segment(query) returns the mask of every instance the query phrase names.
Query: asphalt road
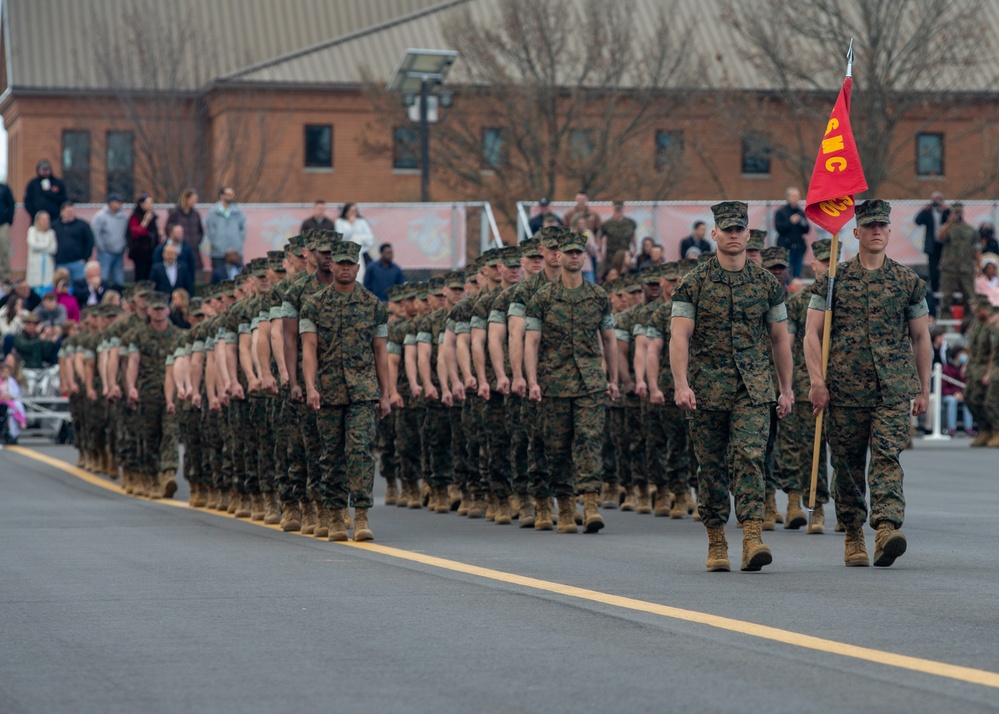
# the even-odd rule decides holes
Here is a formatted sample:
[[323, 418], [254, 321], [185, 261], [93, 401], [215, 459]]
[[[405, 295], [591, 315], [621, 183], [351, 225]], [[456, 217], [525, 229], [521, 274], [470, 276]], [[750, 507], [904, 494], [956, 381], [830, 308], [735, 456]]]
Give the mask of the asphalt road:
[[[1, 713], [353, 711], [360, 712], [561, 712], [634, 711], [705, 712], [999, 712], [999, 452], [966, 449], [967, 440], [943, 446], [919, 444], [905, 455], [908, 552], [890, 569], [842, 567], [842, 535], [779, 531], [763, 535], [774, 551], [774, 564], [757, 573], [705, 573], [706, 537], [702, 524], [610, 511], [603, 532], [568, 536], [385, 506], [372, 510], [375, 548], [327, 543], [219, 515], [126, 497], [9, 449], [0, 453], [0, 709]], [[39, 445], [36, 451], [66, 462], [74, 456], [70, 448]], [[738, 563], [742, 532], [729, 527], [730, 557]]]

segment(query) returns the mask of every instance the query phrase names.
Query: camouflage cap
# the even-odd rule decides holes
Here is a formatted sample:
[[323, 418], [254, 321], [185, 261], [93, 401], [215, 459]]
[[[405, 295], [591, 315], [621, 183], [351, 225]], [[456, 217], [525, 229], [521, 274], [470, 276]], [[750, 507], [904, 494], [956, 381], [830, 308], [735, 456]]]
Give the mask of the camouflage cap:
[[762, 251], [763, 267], [768, 268], [781, 266], [788, 267], [788, 252], [786, 248], [776, 246], [766, 248]]
[[875, 223], [879, 223], [890, 224], [890, 216], [891, 208], [889, 202], [882, 199], [871, 199], [855, 206], [855, 211], [856, 221], [858, 226], [865, 226]]
[[472, 282], [480, 271], [481, 267], [480, 259], [472, 259], [466, 262], [465, 271], [466, 282]]
[[490, 266], [496, 266], [500, 260], [500, 253], [498, 248], [492, 248], [484, 252], [478, 259], [483, 267]]
[[685, 258], [677, 262], [678, 272], [681, 277], [694, 269], [698, 263], [698, 260]]
[[428, 280], [428, 294], [438, 297], [444, 296], [445, 280], [443, 276], [439, 277], [433, 277]]
[[530, 258], [537, 258], [542, 257], [540, 239], [536, 238], [531, 238], [521, 243], [519, 247], [521, 257]]
[[248, 272], [255, 277], [261, 277], [265, 276], [268, 266], [268, 260], [265, 258], [253, 258], [248, 266]]
[[80, 319], [83, 320], [92, 317], [96, 317], [100, 306], [87, 306], [80, 310]]
[[520, 267], [520, 262], [521, 252], [519, 246], [505, 246], [500, 249], [500, 262], [507, 267]]
[[345, 262], [357, 263], [360, 255], [360, 245], [351, 241], [344, 241], [340, 240], [332, 245], [331, 260], [336, 263]]
[[972, 306], [976, 309], [988, 308], [991, 304], [991, 302], [987, 296], [982, 294], [976, 294], [972, 299]]
[[562, 234], [567, 231], [561, 226], [548, 226], [539, 230], [535, 235], [538, 239], [541, 246], [550, 249], [557, 249], [559, 244], [559, 239]]
[[299, 237], [302, 247], [307, 250], [313, 250], [314, 241], [318, 232], [316, 229], [307, 229], [301, 232]]
[[429, 285], [427, 281], [419, 281], [414, 283], [414, 290], [415, 292], [414, 297], [419, 300], [426, 300], [429, 292]]
[[604, 280], [601, 286], [604, 290], [610, 294], [617, 294], [619, 291], [621, 281], [620, 278], [613, 278], [615, 279]]
[[641, 270], [638, 275], [638, 281], [642, 284], [658, 284], [659, 279], [661, 272], [661, 266], [657, 265], [652, 265]]
[[558, 248], [560, 252], [577, 251], [585, 251], [587, 239], [585, 234], [569, 231], [563, 231], [559, 238], [558, 244]]
[[676, 262], [666, 262], [661, 267], [661, 277], [668, 281], [675, 281], [679, 279], [680, 273], [679, 264]]
[[285, 268], [283, 263], [285, 256], [285, 251], [281, 250], [282, 251], [268, 251], [267, 254], [268, 267], [272, 270], [278, 272], [284, 272]]
[[764, 249], [767, 236], [767, 231], [760, 229], [751, 229], [749, 239], [747, 243], [747, 250], [755, 250], [760, 251]]
[[725, 230], [735, 227], [745, 228], [749, 225], [748, 214], [748, 204], [740, 201], [725, 201], [711, 206], [711, 210], [713, 214], [716, 227], [721, 230]]
[[622, 292], [629, 293], [641, 292], [643, 289], [643, 283], [635, 276], [629, 276], [622, 279]]
[[[814, 259], [821, 262], [830, 262], [832, 245], [832, 239], [820, 239], [812, 242], [811, 246]], [[841, 251], [842, 245], [840, 242], [837, 247], [838, 254]]]
[[443, 277], [446, 288], [455, 289], [464, 289], [466, 281], [464, 271], [448, 271]]
[[147, 306], [151, 309], [165, 309], [169, 308], [170, 302], [170, 297], [168, 294], [161, 292], [152, 292], [147, 295]]
[[697, 262], [698, 264], [706, 262], [714, 258], [716, 254], [715, 251], [707, 251], [698, 256]]
[[336, 231], [326, 230], [317, 230], [313, 236], [309, 249], [315, 252], [333, 252], [335, 244], [342, 242], [342, 235]]
[[148, 293], [155, 291], [156, 286], [154, 282], [149, 280], [141, 280], [143, 281], [138, 281], [134, 284], [132, 292], [132, 297], [140, 297], [144, 296]]
[[103, 310], [106, 317], [110, 319], [114, 319], [121, 315], [123, 311], [121, 307], [117, 305], [110, 304], [106, 305], [102, 305]]

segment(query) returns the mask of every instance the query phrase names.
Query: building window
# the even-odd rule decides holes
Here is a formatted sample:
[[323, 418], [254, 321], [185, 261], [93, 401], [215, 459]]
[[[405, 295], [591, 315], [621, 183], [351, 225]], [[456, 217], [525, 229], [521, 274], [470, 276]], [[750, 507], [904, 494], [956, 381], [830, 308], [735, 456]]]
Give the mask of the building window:
[[655, 148], [654, 165], [656, 170], [662, 171], [673, 165], [682, 157], [683, 147], [683, 131], [677, 131], [657, 130], [655, 137]]
[[502, 130], [498, 128], [487, 128], [483, 130], [482, 143], [482, 155], [483, 167], [486, 169], [495, 169], [501, 166], [504, 162], [504, 151]]
[[132, 132], [118, 131], [109, 131], [106, 138], [106, 163], [107, 167], [106, 184], [107, 193], [120, 193], [127, 201], [131, 201], [136, 194], [134, 182], [134, 165], [133, 136]]
[[[89, 131], [65, 130], [62, 135], [62, 177], [67, 187], [67, 199], [76, 202], [90, 202], [90, 135]], [[53, 221], [58, 216], [53, 216]]]
[[333, 129], [332, 125], [305, 125], [305, 143], [304, 164], [305, 168], [333, 168]]
[[769, 137], [762, 134], [750, 134], [742, 139], [742, 173], [752, 175], [765, 175], [770, 173], [770, 167], [772, 148]]
[[393, 169], [421, 169], [420, 154], [420, 140], [418, 128], [413, 127], [395, 127], [393, 131]]
[[585, 129], [577, 129], [570, 132], [569, 143], [573, 159], [578, 160], [583, 160], [587, 159], [592, 155], [594, 148], [593, 134], [591, 130]]
[[943, 140], [943, 134], [935, 133], [921, 133], [916, 136], [916, 164], [918, 176], [944, 176], [943, 158], [944, 153]]

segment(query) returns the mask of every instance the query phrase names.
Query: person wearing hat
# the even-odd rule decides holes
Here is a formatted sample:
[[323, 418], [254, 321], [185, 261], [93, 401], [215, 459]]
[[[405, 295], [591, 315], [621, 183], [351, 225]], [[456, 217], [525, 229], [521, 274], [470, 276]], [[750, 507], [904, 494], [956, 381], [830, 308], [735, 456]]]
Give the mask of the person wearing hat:
[[548, 487], [548, 468], [541, 428], [543, 411], [538, 403], [527, 399], [527, 382], [524, 370], [524, 349], [526, 330], [526, 307], [533, 295], [545, 285], [561, 277], [561, 259], [558, 247], [560, 237], [567, 231], [563, 228], [553, 224], [542, 228], [537, 235], [542, 261], [542, 268], [516, 285], [508, 298], [507, 315], [508, 346], [510, 358], [511, 392], [522, 399], [521, 421], [528, 429], [527, 458], [529, 488], [534, 504], [522, 504], [522, 511], [530, 515], [528, 509], [534, 512], [534, 528], [541, 530], [551, 530], [554, 526], [551, 517], [550, 501], [547, 501], [547, 519], [538, 518], [539, 503], [545, 499], [542, 495]]
[[999, 270], [999, 254], [991, 253], [986, 253], [981, 256], [980, 265], [981, 273], [975, 280], [975, 287], [976, 295], [984, 295], [988, 297], [990, 302], [994, 304], [999, 304]]
[[[129, 494], [136, 492], [137, 480], [131, 468], [134, 460], [134, 439], [126, 426], [127, 415], [122, 397], [123, 369], [127, 361], [121, 351], [121, 336], [131, 328], [145, 322], [145, 301], [135, 297], [135, 293], [142, 289], [137, 286], [125, 287], [122, 294], [124, 310], [103, 332], [98, 347], [97, 369], [102, 387], [101, 397], [109, 404], [108, 416], [107, 439], [114, 461], [113, 478], [120, 467], [122, 472], [122, 488]], [[131, 461], [125, 462], [126, 455], [130, 457]]]
[[[415, 414], [412, 409], [414, 399], [405, 370], [405, 341], [410, 321], [418, 318], [414, 283], [403, 283], [396, 286], [394, 298], [398, 303], [399, 319], [389, 322], [386, 350], [393, 411], [389, 418], [392, 422], [391, 430], [394, 440], [395, 461], [397, 465], [391, 480], [383, 471], [387, 481], [386, 504], [404, 508], [409, 506], [410, 496], [415, 492], [414, 499], [420, 504], [417, 468], [420, 456], [420, 446]], [[396, 476], [399, 480], [398, 490], [395, 481]]]
[[[804, 340], [810, 292], [806, 289], [790, 294], [787, 300], [788, 330], [793, 339], [792, 352], [794, 363], [793, 378], [795, 401], [793, 412], [781, 421], [778, 429], [775, 466], [786, 481], [788, 500], [788, 514], [784, 521], [785, 529], [799, 527], [803, 524], [795, 518], [810, 490], [811, 462], [816, 418], [808, 401], [809, 381], [804, 356]], [[806, 532], [810, 534], [822, 534], [824, 530], [824, 504], [829, 503], [829, 481], [826, 442], [824, 437], [821, 442], [815, 507]], [[820, 239], [811, 244], [813, 258], [811, 268], [817, 280], [828, 271], [831, 257], [831, 239]], [[828, 423], [823, 422], [823, 434], [827, 433]]]
[[962, 294], [961, 303], [966, 310], [970, 307], [970, 302], [975, 293], [974, 283], [981, 254], [980, 242], [978, 232], [964, 220], [964, 207], [962, 202], [954, 202], [951, 207], [948, 217], [937, 233], [936, 240], [940, 250], [940, 289], [941, 295], [940, 318], [950, 318], [955, 291]]
[[368, 524], [368, 511], [372, 504], [374, 462], [370, 447], [375, 437], [377, 420], [388, 416], [391, 410], [386, 347], [389, 316], [383, 302], [356, 282], [360, 245], [349, 241], [335, 243], [329, 259], [333, 266], [334, 281], [328, 288], [304, 298], [299, 319], [307, 402], [314, 412], [323, 447], [320, 460], [321, 478], [319, 489], [323, 506], [330, 511], [329, 540], [347, 540], [346, 510], [349, 504], [354, 506], [354, 541], [372, 540], [373, 534]]
[[[535, 275], [543, 269], [544, 261], [539, 238], [531, 238], [512, 250], [503, 262], [508, 266], [503, 272], [502, 289], [492, 302], [488, 319], [488, 349], [491, 363], [496, 375], [496, 387], [502, 398], [505, 426], [509, 439], [502, 448], [509, 452], [511, 475], [512, 494], [510, 506], [513, 518], [517, 519], [520, 528], [534, 527], [535, 511], [530, 490], [530, 472], [528, 454], [529, 431], [526, 421], [522, 418], [525, 398], [512, 390], [510, 348], [508, 321], [509, 306], [518, 287], [527, 277]], [[516, 256], [517, 265], [512, 264]]]
[[810, 401], [816, 414], [827, 407], [829, 449], [833, 470], [837, 517], [846, 530], [844, 561], [849, 566], [869, 566], [863, 529], [868, 514], [865, 493], [870, 490], [870, 524], [876, 530], [874, 566], [889, 567], [906, 549], [906, 540], [900, 529], [904, 520], [903, 471], [898, 458], [909, 442], [910, 418], [927, 412], [932, 357], [925, 283], [912, 271], [885, 256], [890, 237], [890, 203], [873, 198], [855, 206], [859, 252], [855, 258], [840, 265], [835, 276], [827, 373], [822, 375], [822, 344], [829, 278], [826, 273], [812, 285], [804, 344], [810, 383]]
[[600, 231], [601, 254], [610, 262], [619, 251], [623, 250], [634, 256], [637, 252], [637, 241], [636, 237], [637, 223], [631, 218], [624, 215], [624, 202], [616, 200], [613, 204], [613, 211], [612, 216], [601, 224]]
[[[583, 496], [583, 524], [585, 533], [595, 533], [604, 527], [604, 521], [599, 512], [598, 499], [601, 488], [601, 448], [604, 432], [605, 410], [599, 396], [605, 393], [612, 401], [619, 398], [618, 375], [618, 354], [610, 299], [603, 289], [583, 279], [582, 271], [585, 260], [586, 235], [568, 232], [559, 237], [558, 247], [562, 266], [562, 276], [543, 287], [530, 299], [525, 316], [525, 346], [524, 363], [530, 399], [541, 403], [545, 413], [543, 432], [549, 470], [548, 481], [539, 490], [550, 523], [550, 497], [558, 498], [557, 532], [577, 533], [575, 498], [577, 492]], [[535, 528], [543, 516], [539, 507]]]
[[978, 434], [970, 445], [974, 447], [985, 447], [995, 432], [999, 432], [999, 423], [993, 424], [990, 420], [990, 413], [986, 406], [986, 398], [989, 379], [983, 379], [990, 373], [993, 356], [992, 346], [990, 342], [991, 333], [989, 325], [991, 309], [990, 301], [984, 295], [976, 295], [972, 302], [972, 310], [973, 320], [968, 330], [968, 361], [966, 369], [964, 400], [978, 427]]
[[146, 484], [149, 498], [171, 498], [177, 489], [175, 477], [179, 462], [177, 439], [176, 396], [173, 368], [176, 350], [181, 338], [181, 331], [169, 321], [169, 295], [157, 292], [148, 294], [147, 303], [149, 322], [131, 329], [122, 336], [122, 345], [127, 344], [126, 398], [128, 409], [135, 414], [129, 421], [129, 426], [136, 434], [139, 441], [136, 468]]
[[123, 208], [124, 198], [120, 193], [112, 192], [108, 194], [106, 203], [93, 218], [91, 224], [95, 246], [103, 280], [113, 286], [120, 286], [124, 284], [124, 256], [127, 245], [129, 215]]
[[[762, 252], [766, 246], [767, 231], [760, 229], [750, 229], [749, 234], [749, 239], [747, 243], [746, 254], [748, 259], [757, 265], [763, 267], [763, 261]], [[704, 255], [709, 255], [705, 254], [698, 257], [700, 263]]]
[[699, 513], [708, 532], [709, 552], [706, 565], [709, 572], [730, 570], [724, 527], [730, 511], [729, 489], [734, 492], [737, 518], [743, 525], [742, 571], [757, 571], [772, 562], [772, 551], [762, 541], [765, 487], [764, 460], [774, 389], [769, 367], [771, 353], [778, 369], [781, 389], [777, 402], [777, 415], [783, 419], [793, 408], [790, 338], [787, 333], [783, 286], [768, 272], [748, 259], [745, 249], [750, 238], [747, 203], [728, 201], [711, 206], [716, 223], [711, 235], [718, 247], [716, 256], [699, 265], [679, 282], [674, 291], [671, 315], [670, 359], [676, 404], [689, 413], [690, 431], [700, 468], [698, 480]]

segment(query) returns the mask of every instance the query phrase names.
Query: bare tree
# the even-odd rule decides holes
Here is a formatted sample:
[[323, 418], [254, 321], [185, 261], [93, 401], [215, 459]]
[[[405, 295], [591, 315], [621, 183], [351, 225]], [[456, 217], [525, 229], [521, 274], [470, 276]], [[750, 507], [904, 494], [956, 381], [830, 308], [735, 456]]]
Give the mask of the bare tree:
[[974, 90], [990, 88], [996, 79], [994, 47], [983, 14], [984, 0], [764, 0], [752, 3], [729, 1], [723, 16], [750, 43], [752, 60], [774, 91], [759, 94], [753, 110], [746, 115], [761, 125], [781, 127], [771, 135], [773, 153], [807, 186], [818, 140], [845, 69], [845, 52], [852, 38], [856, 54], [851, 120], [871, 194], [892, 181], [893, 173], [911, 165], [912, 143], [900, 141], [899, 128], [904, 121], [919, 121], [923, 127], [950, 115], [959, 115]]
[[[449, 45], [460, 52], [460, 92], [445, 122], [432, 127], [433, 176], [463, 196], [491, 201], [508, 220], [514, 221], [513, 199], [540, 195], [555, 196], [562, 181], [569, 183], [568, 193], [583, 187], [593, 196], [665, 197], [678, 180], [681, 150], [653, 151], [655, 133], [682, 102], [694, 67], [687, 32], [660, 12], [654, 33], [639, 29], [635, 0], [610, 3], [597, 0], [498, 0], [495, 16], [481, 22], [466, 5], [443, 17], [441, 27]], [[383, 123], [404, 121], [397, 97], [386, 98], [380, 90], [370, 92]], [[385, 137], [384, 126], [372, 127], [364, 146], [370, 152], [383, 154], [391, 148], [369, 137], [376, 130]], [[640, 41], [652, 35], [656, 42]]]
[[[201, 13], [190, 3], [177, 2], [170, 10], [170, 23], [153, 22], [162, 0], [130, 0], [121, 7], [118, 25], [128, 31], [110, 33], [99, 24], [103, 18], [95, 18], [89, 35], [103, 39], [92, 44], [92, 56], [77, 59], [93, 66], [99, 89], [92, 104], [114, 126], [132, 133], [132, 157], [139, 186], [115, 185], [114, 167], [109, 166], [109, 188], [122, 191], [130, 187], [150, 193], [159, 201], [173, 201], [187, 186], [199, 189], [203, 196], [214, 196], [214, 188], [223, 183], [232, 186], [242, 200], [265, 200], [269, 198], [259, 180], [271, 138], [277, 130], [269, 130], [265, 120], [269, 95], [238, 82], [220, 83], [215, 81], [223, 71], [221, 59]], [[109, 164], [114, 155], [114, 146], [99, 147], [109, 151]], [[228, 111], [216, 111], [221, 104]]]

